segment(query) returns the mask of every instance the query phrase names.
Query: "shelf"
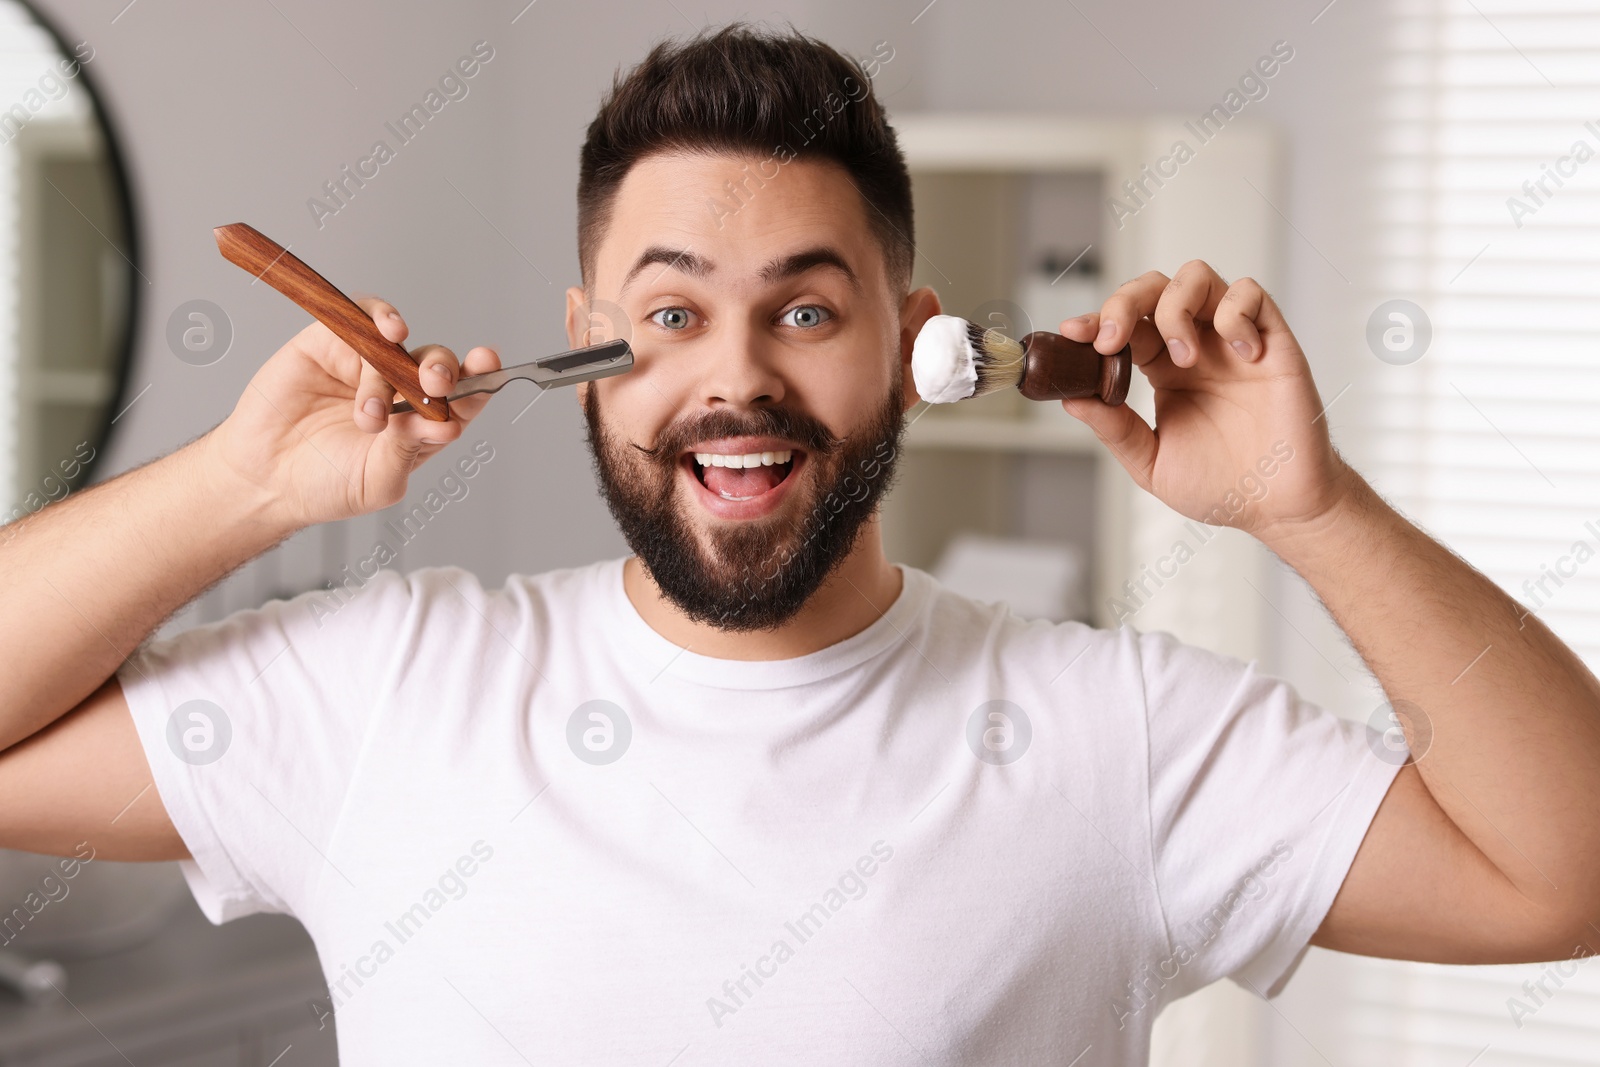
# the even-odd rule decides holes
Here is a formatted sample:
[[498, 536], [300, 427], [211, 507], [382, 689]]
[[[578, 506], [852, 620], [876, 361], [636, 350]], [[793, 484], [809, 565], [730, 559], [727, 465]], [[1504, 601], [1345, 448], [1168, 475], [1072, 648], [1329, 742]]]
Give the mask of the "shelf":
[[1094, 119], [1038, 114], [936, 113], [911, 112], [892, 116], [898, 140], [912, 170], [999, 171], [1089, 171], [1111, 169], [1133, 176], [1138, 173], [1138, 154], [1149, 124], [1141, 120]]
[[1033, 417], [1012, 418], [944, 416], [931, 415], [915, 416], [904, 437], [907, 448], [929, 450], [942, 449], [1070, 454], [1099, 456], [1103, 448], [1088, 427], [1063, 414], [1062, 421]]
[[102, 406], [110, 403], [114, 397], [116, 378], [108, 371], [93, 370], [47, 369], [33, 371], [31, 376], [34, 386], [33, 395], [38, 402], [79, 405]]

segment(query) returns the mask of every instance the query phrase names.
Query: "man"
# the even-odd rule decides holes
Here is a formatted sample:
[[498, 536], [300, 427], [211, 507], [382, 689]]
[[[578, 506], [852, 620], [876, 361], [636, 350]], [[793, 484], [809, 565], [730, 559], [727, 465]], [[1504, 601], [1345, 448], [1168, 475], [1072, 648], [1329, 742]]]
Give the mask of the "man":
[[[1374, 754], [1366, 731], [1299, 700], [1286, 684], [1162, 634], [1018, 620], [885, 559], [875, 515], [897, 459], [912, 339], [940, 304], [931, 289], [908, 291], [913, 251], [909, 179], [865, 69], [810, 38], [732, 28], [656, 50], [611, 92], [587, 134], [578, 193], [582, 286], [568, 291], [568, 335], [581, 344], [604, 303], [634, 339], [635, 369], [579, 389], [600, 482], [634, 556], [484, 587], [457, 567], [379, 574], [328, 615], [324, 593], [274, 603], [133, 651], [172, 611], [291, 532], [397, 503], [416, 467], [463, 434], [485, 399], [459, 401], [448, 425], [385, 414], [392, 390], [318, 324], [269, 358], [224, 422], [177, 452], [16, 523], [1, 550], [0, 846], [67, 855], [84, 838], [109, 859], [177, 860], [213, 922], [263, 910], [296, 914], [320, 950], [345, 1063], [1142, 1063], [1159, 1007], [1224, 975], [1272, 996], [1312, 943], [1347, 951], [1451, 963], [1556, 960], [1600, 945], [1600, 749], [1595, 678], [1534, 617], [1388, 507], [1332, 450], [1306, 360], [1272, 298], [1248, 279], [1227, 284], [1202, 263], [1139, 277], [1062, 331], [1110, 353], [1128, 344], [1157, 391], [1158, 433], [1127, 409], [1069, 401], [1143, 487], [1193, 518], [1265, 462], [1274, 488], [1232, 518], [1307, 578], [1386, 688], [1421, 759], [1399, 766]], [[429, 394], [499, 365], [492, 350], [416, 352]], [[395, 308], [365, 303], [388, 338], [407, 337]]]

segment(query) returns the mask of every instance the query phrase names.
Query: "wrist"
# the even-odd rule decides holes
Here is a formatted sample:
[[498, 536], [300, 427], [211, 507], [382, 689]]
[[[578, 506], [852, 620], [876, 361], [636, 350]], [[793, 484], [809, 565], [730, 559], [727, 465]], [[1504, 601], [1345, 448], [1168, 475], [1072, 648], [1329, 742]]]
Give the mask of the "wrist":
[[204, 435], [179, 452], [185, 462], [185, 482], [198, 513], [219, 524], [220, 528], [237, 530], [259, 551], [278, 543], [304, 527], [286, 513], [281, 496], [267, 487], [246, 477], [230, 464], [220, 452], [218, 434], [223, 431], [224, 423]]
[[1375, 512], [1374, 506], [1383, 504], [1374, 489], [1351, 467], [1338, 460], [1324, 506], [1312, 514], [1287, 520], [1279, 520], [1259, 533], [1258, 538], [1266, 547], [1298, 571], [1330, 550], [1348, 551], [1370, 523]]

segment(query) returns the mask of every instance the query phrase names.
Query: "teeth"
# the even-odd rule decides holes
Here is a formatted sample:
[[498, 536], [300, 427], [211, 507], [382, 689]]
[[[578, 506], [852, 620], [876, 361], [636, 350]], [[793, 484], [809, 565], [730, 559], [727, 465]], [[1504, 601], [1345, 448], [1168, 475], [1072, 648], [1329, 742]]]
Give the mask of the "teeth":
[[701, 466], [721, 466], [737, 469], [767, 465], [782, 464], [790, 462], [793, 450], [782, 450], [751, 453], [738, 455], [728, 455], [712, 453], [695, 453], [695, 460]]

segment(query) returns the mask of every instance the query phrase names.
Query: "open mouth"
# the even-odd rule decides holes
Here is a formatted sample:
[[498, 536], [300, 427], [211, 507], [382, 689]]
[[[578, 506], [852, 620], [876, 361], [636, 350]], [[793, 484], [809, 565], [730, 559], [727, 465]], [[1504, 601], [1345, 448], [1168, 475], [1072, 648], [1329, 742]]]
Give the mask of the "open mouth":
[[690, 452], [685, 454], [684, 461], [697, 481], [709, 492], [725, 501], [738, 502], [753, 500], [773, 491], [790, 477], [803, 453], [793, 448], [735, 453], [713, 452]]

